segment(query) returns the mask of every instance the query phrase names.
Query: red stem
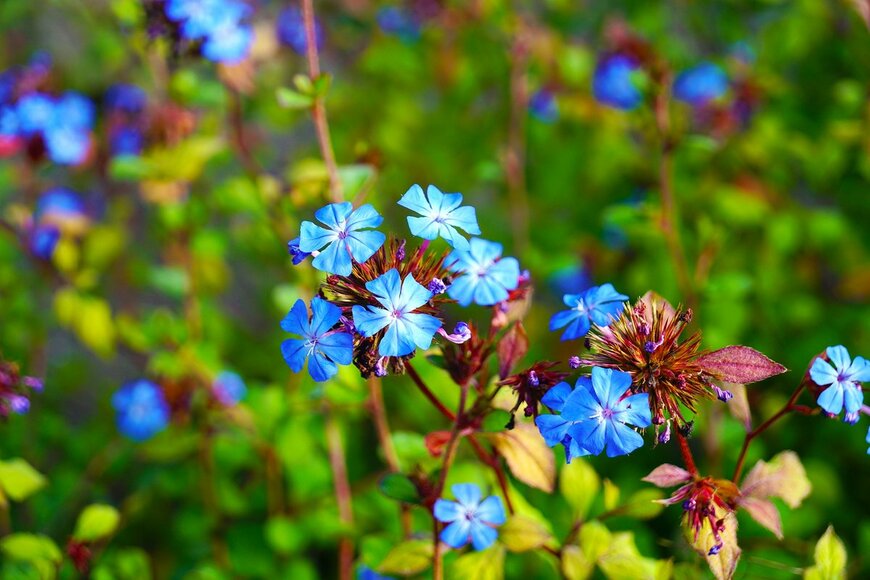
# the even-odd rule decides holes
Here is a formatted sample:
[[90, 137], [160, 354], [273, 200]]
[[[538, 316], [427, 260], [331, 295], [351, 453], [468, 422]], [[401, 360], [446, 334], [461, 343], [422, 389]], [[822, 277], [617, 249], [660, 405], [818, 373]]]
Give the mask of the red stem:
[[409, 361], [405, 361], [405, 368], [408, 375], [422, 393], [439, 411], [443, 415], [451, 421], [455, 421], [456, 417], [432, 392], [425, 383]]
[[[334, 478], [334, 485], [340, 520], [349, 528], [353, 523], [352, 504], [352, 493], [347, 472], [344, 448], [339, 427], [332, 412], [327, 408], [324, 413], [326, 435], [329, 459]], [[351, 580], [352, 574], [354, 551], [354, 547], [351, 539], [346, 534], [339, 542], [339, 579], [344, 580]]]
[[677, 428], [676, 434], [683, 460], [687, 470], [693, 475], [697, 475], [698, 471], [694, 461], [692, 453], [687, 440], [683, 434]]

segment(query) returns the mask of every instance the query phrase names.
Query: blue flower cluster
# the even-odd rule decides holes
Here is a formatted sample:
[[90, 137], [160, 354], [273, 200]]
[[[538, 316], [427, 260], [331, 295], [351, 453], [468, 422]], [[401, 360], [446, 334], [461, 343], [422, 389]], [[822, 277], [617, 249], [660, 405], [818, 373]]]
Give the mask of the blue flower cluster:
[[606, 326], [623, 310], [624, 302], [628, 300], [628, 296], [618, 293], [610, 283], [599, 286], [592, 287], [579, 294], [564, 294], [563, 301], [571, 310], [557, 312], [550, 320], [549, 329], [554, 331], [567, 326], [560, 340], [572, 340], [584, 336], [590, 329], [592, 323], [602, 326]]
[[593, 93], [596, 100], [605, 105], [622, 110], [633, 110], [642, 102], [643, 97], [638, 87], [635, 77], [639, 74], [640, 68], [637, 62], [627, 56], [616, 54], [604, 58], [597, 64], [593, 77]]
[[682, 72], [675, 78], [672, 89], [674, 98], [694, 106], [702, 106], [720, 97], [726, 93], [729, 87], [728, 77], [724, 70], [716, 64], [705, 62]]
[[[276, 24], [277, 36], [281, 44], [289, 47], [296, 53], [305, 56], [307, 51], [307, 38], [302, 11], [296, 6], [290, 6], [281, 11], [278, 16]], [[314, 25], [315, 44], [319, 51], [323, 47], [324, 41], [324, 32], [319, 20], [315, 18]]]
[[166, 428], [169, 422], [170, 410], [162, 389], [156, 384], [148, 380], [143, 379], [126, 384], [113, 395], [112, 404], [116, 411], [116, 418], [118, 429], [126, 436], [135, 441], [140, 442], [147, 440]]
[[826, 348], [826, 353], [829, 363], [821, 358], [815, 358], [810, 369], [810, 377], [816, 384], [825, 388], [819, 395], [817, 401], [820, 407], [833, 416], [839, 415], [845, 408], [844, 422], [852, 424], [857, 423], [863, 403], [864, 396], [861, 383], [870, 382], [870, 362], [858, 355], [852, 360], [846, 348], [841, 345]]
[[451, 488], [456, 501], [438, 499], [433, 506], [433, 514], [438, 521], [449, 524], [440, 532], [440, 540], [454, 549], [462, 548], [470, 542], [476, 550], [484, 550], [496, 541], [498, 534], [496, 527], [506, 523], [506, 514], [499, 496], [490, 496], [482, 500], [481, 490], [475, 484], [455, 484]]
[[165, 11], [168, 18], [179, 24], [182, 36], [188, 40], [202, 41], [202, 54], [211, 61], [231, 64], [242, 60], [248, 55], [253, 41], [253, 28], [243, 21], [250, 15], [251, 10], [249, 6], [239, 0], [166, 0]]
[[611, 457], [628, 454], [643, 445], [643, 437], [632, 427], [643, 428], [651, 426], [651, 413], [647, 394], [630, 394], [632, 379], [629, 373], [598, 367], [592, 367], [591, 377], [579, 377], [573, 389], [565, 381], [551, 388], [542, 398], [542, 402], [558, 414], [539, 415], [535, 421], [546, 443], [552, 447], [560, 443], [564, 446], [568, 463], [574, 456], [597, 455], [606, 450], [607, 456]]
[[[282, 352], [293, 372], [299, 372], [308, 360], [309, 373], [317, 381], [324, 381], [338, 373], [337, 365], [351, 364], [353, 357], [354, 335], [364, 339], [378, 337], [377, 354], [382, 358], [408, 356], [418, 348], [428, 349], [436, 333], [453, 342], [464, 342], [472, 335], [467, 325], [459, 323], [450, 335], [443, 328], [443, 321], [434, 315], [430, 300], [444, 292], [464, 307], [473, 303], [490, 306], [507, 300], [520, 283], [519, 263], [513, 258], [502, 258], [502, 245], [475, 237], [468, 239], [462, 234], [477, 235], [481, 233], [474, 208], [462, 205], [463, 196], [458, 193], [444, 193], [432, 184], [425, 190], [414, 184], [397, 203], [419, 214], [406, 218], [412, 234], [425, 240], [416, 255], [421, 257], [432, 241], [442, 237], [453, 250], [443, 260], [444, 267], [455, 275], [449, 285], [427, 270], [426, 279], [415, 278], [415, 265], [401, 271], [397, 266], [405, 257], [404, 243], [396, 249], [396, 257], [372, 259], [384, 245], [387, 237], [376, 229], [384, 218], [369, 204], [354, 209], [350, 202], [328, 204], [314, 213], [318, 223], [302, 221], [300, 236], [287, 244], [295, 266], [312, 256], [312, 266], [329, 274], [347, 278], [354, 272], [355, 264], [366, 271], [365, 283], [349, 281], [361, 303], [344, 303], [344, 310], [320, 297], [312, 301], [312, 319], [301, 299], [296, 303], [282, 323], [282, 329], [300, 337], [283, 341]], [[381, 359], [375, 369], [376, 374], [386, 373]]]
[[50, 159], [56, 163], [63, 165], [77, 165], [85, 161], [90, 150], [91, 142], [91, 132], [95, 119], [94, 105], [84, 96], [75, 92], [68, 92], [58, 97], [40, 92], [32, 92], [21, 96], [14, 102], [10, 99], [4, 100], [0, 94], [0, 135], [4, 141], [21, 143], [33, 138], [40, 138]]
[[107, 119], [109, 148], [112, 154], [117, 156], [128, 155], [140, 155], [144, 147], [144, 113], [147, 106], [147, 96], [144, 90], [136, 85], [124, 84], [117, 84], [108, 89], [104, 98]]

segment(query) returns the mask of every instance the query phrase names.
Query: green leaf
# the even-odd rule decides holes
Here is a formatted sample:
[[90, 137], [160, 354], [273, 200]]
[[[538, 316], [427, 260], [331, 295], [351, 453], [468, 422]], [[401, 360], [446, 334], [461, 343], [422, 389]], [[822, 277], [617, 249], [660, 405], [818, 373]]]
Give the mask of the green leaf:
[[109, 358], [114, 352], [116, 334], [109, 303], [102, 299], [81, 296], [78, 301], [78, 311], [73, 322], [75, 331], [81, 341], [95, 353], [104, 358]]
[[552, 492], [554, 488], [556, 470], [553, 452], [546, 444], [536, 428], [528, 423], [518, 423], [513, 430], [496, 433], [490, 435], [492, 441], [498, 451], [505, 459], [513, 475], [522, 482], [547, 492]]
[[655, 517], [663, 510], [665, 506], [657, 501], [662, 499], [664, 495], [659, 489], [647, 488], [632, 494], [621, 510], [624, 515], [639, 519], [649, 519]]
[[0, 461], [0, 489], [11, 499], [18, 502], [23, 501], [44, 487], [47, 483], [46, 478], [23, 459], [18, 458], [7, 461]]
[[74, 534], [74, 538], [80, 541], [87, 542], [92, 542], [101, 540], [113, 534], [117, 528], [120, 521], [120, 514], [117, 509], [109, 505], [99, 504], [93, 504], [85, 508], [80, 515], [77, 522]]
[[501, 580], [504, 576], [504, 568], [505, 550], [503, 546], [497, 543], [480, 552], [470, 552], [457, 558], [452, 566], [449, 578], [457, 580]]
[[61, 551], [50, 537], [28, 533], [14, 533], [0, 539], [0, 551], [11, 559], [36, 563], [46, 561], [59, 565], [63, 558]]
[[282, 87], [276, 90], [276, 97], [280, 106], [290, 109], [307, 109], [311, 107], [313, 103], [313, 101], [310, 95], [303, 94], [287, 87]]
[[493, 409], [485, 416], [480, 429], [484, 432], [499, 432], [505, 430], [511, 419], [512, 415], [507, 411], [500, 409]]
[[619, 488], [608, 479], [604, 479], [604, 486], [603, 494], [604, 498], [604, 509], [608, 511], [614, 509], [619, 503], [620, 492]]
[[121, 155], [111, 158], [108, 169], [110, 178], [117, 181], [139, 181], [146, 178], [150, 175], [152, 169], [150, 164], [140, 156], [136, 155]]
[[582, 549], [577, 546], [569, 545], [563, 548], [562, 553], [561, 568], [563, 574], [567, 580], [584, 580], [590, 577], [594, 569], [595, 563], [586, 557]]
[[657, 580], [660, 573], [659, 564], [656, 560], [642, 556], [636, 546], [633, 534], [629, 532], [620, 532], [612, 535], [610, 544], [607, 550], [598, 560], [598, 564], [605, 576], [615, 580]]
[[520, 515], [514, 515], [509, 518], [499, 530], [499, 540], [512, 552], [523, 552], [536, 549], [549, 544], [554, 541], [552, 534], [543, 524], [532, 518]]
[[595, 520], [585, 523], [581, 528], [579, 534], [579, 543], [580, 547], [591, 562], [596, 562], [608, 549], [611, 543], [611, 534], [604, 524]]
[[400, 473], [390, 473], [383, 476], [379, 482], [379, 487], [382, 493], [388, 497], [406, 503], [420, 503], [421, 499], [417, 487], [409, 477]]
[[302, 544], [301, 529], [291, 518], [285, 517], [277, 516], [269, 519], [265, 528], [265, 535], [269, 547], [279, 554], [286, 555], [291, 554], [294, 550], [298, 550]]
[[599, 476], [589, 464], [581, 458], [576, 458], [563, 468], [560, 477], [560, 490], [562, 494], [575, 510], [575, 516], [580, 519], [585, 519], [601, 485]]
[[829, 580], [842, 579], [846, 577], [845, 573], [847, 558], [845, 546], [835, 532], [833, 526], [829, 526], [816, 545], [814, 556], [816, 565], [806, 569], [803, 577], [807, 580]]
[[378, 572], [382, 574], [390, 574], [409, 575], [418, 574], [430, 566], [434, 548], [431, 540], [408, 540], [399, 544], [391, 550], [377, 568]]

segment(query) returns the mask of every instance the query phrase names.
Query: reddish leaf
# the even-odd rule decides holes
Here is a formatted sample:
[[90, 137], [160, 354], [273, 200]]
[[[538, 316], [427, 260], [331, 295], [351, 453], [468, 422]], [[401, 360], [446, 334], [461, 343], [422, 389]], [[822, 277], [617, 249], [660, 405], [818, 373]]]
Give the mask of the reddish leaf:
[[691, 473], [686, 470], [671, 464], [662, 464], [656, 468], [641, 480], [649, 482], [659, 487], [665, 488], [672, 487], [688, 482], [692, 479]]
[[768, 500], [752, 497], [745, 497], [740, 500], [740, 506], [748, 511], [751, 517], [760, 524], [774, 533], [779, 540], [783, 538], [781, 518], [776, 506]]
[[448, 431], [435, 431], [426, 435], [424, 440], [426, 448], [431, 455], [436, 458], [441, 456], [445, 446], [451, 437], [451, 433]]
[[510, 375], [512, 370], [518, 361], [525, 355], [528, 350], [528, 338], [522, 324], [518, 322], [506, 333], [499, 343], [497, 351], [499, 363], [499, 378], [504, 379]]
[[761, 353], [749, 347], [743, 346], [728, 346], [707, 354], [699, 358], [697, 362], [705, 371], [724, 381], [744, 384], [756, 382], [782, 373], [786, 371], [785, 367], [773, 361]]

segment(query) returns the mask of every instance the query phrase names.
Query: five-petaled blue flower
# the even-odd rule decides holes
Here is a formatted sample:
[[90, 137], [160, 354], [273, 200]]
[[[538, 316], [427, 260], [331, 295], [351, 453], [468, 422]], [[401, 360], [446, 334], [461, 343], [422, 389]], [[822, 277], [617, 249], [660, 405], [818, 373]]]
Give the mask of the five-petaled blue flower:
[[461, 205], [463, 197], [460, 193], [442, 193], [435, 185], [429, 185], [425, 194], [420, 186], [415, 184], [403, 195], [398, 204], [418, 213], [423, 217], [407, 217], [408, 223], [413, 235], [430, 241], [442, 236], [454, 249], [466, 251], [470, 248], [468, 242], [455, 228], [460, 228], [472, 235], [479, 235], [481, 232], [479, 228], [474, 207]]
[[723, 95], [728, 89], [729, 82], [726, 74], [721, 67], [712, 63], [703, 63], [678, 74], [673, 84], [673, 94], [675, 98], [695, 106], [700, 106]]
[[573, 391], [566, 397], [564, 387], [557, 394], [561, 407], [561, 418], [566, 424], [558, 424], [552, 420], [543, 420], [541, 416], [535, 421], [549, 445], [553, 441], [563, 442], [566, 435], [578, 445], [571, 450], [570, 456], [585, 454], [597, 455], [606, 449], [608, 457], [627, 454], [643, 445], [643, 437], [629, 425], [645, 429], [652, 423], [647, 393], [625, 396], [633, 382], [629, 373], [593, 366], [591, 378], [580, 376]]
[[299, 243], [299, 250], [310, 254], [326, 246], [313, 260], [312, 265], [317, 269], [330, 273], [346, 276], [352, 272], [352, 259], [360, 264], [370, 258], [383, 244], [386, 238], [383, 233], [367, 229], [379, 226], [383, 219], [369, 203], [354, 210], [350, 202], [328, 204], [315, 213], [315, 218], [328, 228], [321, 227], [309, 221], [302, 222]]
[[642, 101], [642, 96], [633, 79], [635, 71], [639, 69], [638, 63], [625, 56], [616, 54], [605, 58], [599, 62], [594, 72], [593, 81], [593, 94], [600, 103], [622, 110], [631, 110], [637, 107]]
[[117, 421], [118, 429], [126, 436], [138, 442], [145, 441], [164, 429], [169, 424], [170, 410], [160, 386], [150, 381], [142, 379], [126, 384], [113, 395], [112, 404], [117, 412]]
[[219, 403], [226, 407], [232, 407], [239, 403], [247, 394], [247, 388], [245, 382], [239, 374], [231, 371], [222, 371], [214, 380], [212, 384], [212, 392]]
[[[538, 415], [535, 421], [543, 438], [548, 446], [553, 447], [561, 443], [565, 450], [567, 463], [571, 462], [572, 458], [590, 454], [578, 442], [570, 436], [569, 430], [576, 422], [567, 420], [560, 415], [553, 414]], [[561, 413], [564, 407], [565, 402], [572, 393], [572, 389], [568, 383], [562, 382], [549, 389], [540, 401], [553, 411]], [[588, 377], [581, 377], [578, 381], [589, 381]]]
[[864, 396], [861, 383], [870, 381], [870, 362], [859, 356], [851, 361], [847, 349], [841, 345], [826, 348], [826, 353], [833, 366], [819, 357], [815, 359], [810, 369], [810, 375], [813, 381], [820, 386], [828, 386], [818, 397], [817, 402], [826, 412], [837, 415], [845, 408], [846, 412], [843, 420], [849, 423], [857, 422]]
[[440, 522], [449, 524], [442, 531], [440, 535], [441, 541], [453, 548], [458, 549], [471, 542], [476, 550], [484, 550], [494, 543], [498, 535], [495, 527], [504, 524], [506, 520], [505, 512], [501, 500], [498, 496], [490, 496], [481, 501], [481, 492], [478, 486], [471, 484], [458, 484], [450, 487], [457, 501], [438, 499], [433, 506], [434, 517]]
[[583, 336], [590, 330], [592, 322], [602, 327], [608, 325], [612, 317], [616, 317], [623, 309], [623, 302], [628, 300], [628, 296], [617, 293], [612, 284], [607, 284], [590, 288], [580, 294], [566, 294], [563, 298], [565, 305], [570, 307], [570, 310], [557, 312], [550, 320], [549, 329], [553, 331], [567, 326], [560, 340], [572, 340]]
[[281, 323], [283, 331], [303, 337], [287, 339], [282, 342], [281, 349], [283, 357], [292, 370], [297, 373], [301, 371], [307, 358], [309, 373], [316, 382], [326, 381], [338, 372], [337, 364], [348, 365], [353, 361], [353, 337], [342, 327], [332, 330], [342, 316], [341, 309], [328, 301], [315, 297], [311, 301], [312, 317], [309, 322], [308, 311], [303, 300], [298, 300]]
[[447, 291], [449, 296], [463, 306], [468, 306], [473, 302], [479, 305], [487, 306], [494, 305], [507, 299], [510, 291], [516, 289], [519, 284], [520, 269], [518, 261], [511, 257], [501, 258], [502, 244], [478, 238], [471, 238], [469, 251], [454, 250], [447, 258], [445, 263], [451, 271], [462, 273], [454, 279]]
[[416, 347], [425, 349], [429, 347], [435, 334], [443, 324], [439, 319], [428, 314], [413, 311], [427, 303], [432, 296], [432, 292], [420, 284], [409, 274], [402, 280], [399, 273], [395, 268], [375, 279], [366, 283], [366, 287], [383, 307], [354, 305], [352, 311], [354, 324], [358, 332], [365, 337], [371, 337], [385, 328], [387, 329], [380, 341], [378, 351], [381, 356], [403, 356], [412, 353]]

